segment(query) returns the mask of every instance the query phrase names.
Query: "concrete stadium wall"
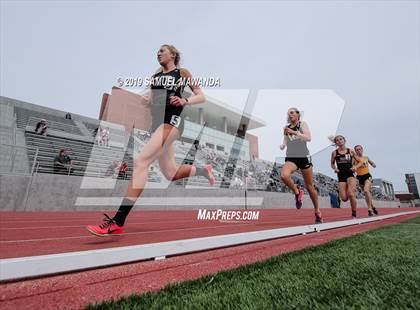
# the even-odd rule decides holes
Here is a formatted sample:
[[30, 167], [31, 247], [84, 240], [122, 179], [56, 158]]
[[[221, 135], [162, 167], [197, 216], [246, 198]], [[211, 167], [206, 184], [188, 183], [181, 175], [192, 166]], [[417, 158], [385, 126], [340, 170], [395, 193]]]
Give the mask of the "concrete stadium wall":
[[[0, 211], [39, 211], [43, 210], [72, 211], [115, 210], [124, 194], [129, 181], [118, 180], [110, 189], [97, 189], [81, 188], [82, 177], [45, 174], [38, 174], [32, 177], [26, 176], [0, 174]], [[166, 189], [146, 189], [136, 204], [138, 209], [172, 210], [183, 209], [196, 209], [201, 208], [212, 209], [225, 208], [244, 209], [245, 199], [244, 190], [210, 189], [190, 189], [172, 185]], [[279, 208], [294, 208], [294, 199], [293, 195], [286, 193], [265, 192], [257, 191], [247, 191], [247, 198], [248, 207], [254, 209]], [[375, 207], [398, 207], [399, 201], [374, 201]], [[320, 207], [331, 207], [329, 197], [320, 197]], [[313, 208], [308, 195], [304, 195], [304, 208]], [[365, 207], [365, 200], [359, 200], [359, 207]], [[349, 207], [348, 203], [342, 203], [342, 207]], [[114, 180], [107, 179], [112, 183]], [[96, 179], [100, 181], [105, 179]]]

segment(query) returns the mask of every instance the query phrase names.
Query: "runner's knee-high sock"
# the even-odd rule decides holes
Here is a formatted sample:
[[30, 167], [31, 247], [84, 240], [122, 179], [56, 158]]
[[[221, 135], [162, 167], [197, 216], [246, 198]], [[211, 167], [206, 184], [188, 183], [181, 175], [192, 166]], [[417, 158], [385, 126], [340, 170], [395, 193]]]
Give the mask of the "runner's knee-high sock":
[[133, 207], [135, 203], [135, 201], [133, 201], [127, 198], [124, 198], [120, 206], [113, 219], [116, 223], [119, 226], [123, 226], [126, 218]]

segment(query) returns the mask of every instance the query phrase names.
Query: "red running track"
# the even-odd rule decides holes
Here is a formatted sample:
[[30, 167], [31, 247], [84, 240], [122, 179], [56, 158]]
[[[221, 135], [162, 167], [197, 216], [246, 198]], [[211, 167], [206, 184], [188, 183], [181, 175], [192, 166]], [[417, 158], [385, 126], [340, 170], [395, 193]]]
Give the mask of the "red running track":
[[[162, 261], [148, 261], [67, 274], [3, 284], [0, 284], [0, 309], [80, 309], [91, 303], [114, 299], [133, 294], [159, 290], [168, 284], [198, 278], [210, 274], [266, 259], [272, 256], [302, 249], [309, 246], [313, 246], [373, 229], [382, 226], [395, 223], [408, 218], [418, 216], [417, 214], [397, 217], [385, 220], [309, 234], [290, 237], [226, 248], [172, 257]], [[383, 214], [387, 214], [389, 210], [381, 210]], [[333, 216], [336, 210], [329, 215]], [[344, 213], [340, 209], [338, 213]]]
[[[234, 222], [206, 221], [197, 220], [197, 211], [140, 211], [132, 212], [127, 220], [124, 235], [102, 238], [91, 235], [83, 228], [87, 225], [99, 223], [103, 216], [101, 212], [0, 212], [0, 258], [11, 258], [42, 255], [125, 246], [203, 237], [288, 227], [314, 223], [313, 209], [261, 209], [258, 221]], [[325, 222], [344, 220], [350, 219], [350, 209], [322, 209], [323, 217]], [[380, 215], [413, 210], [407, 209], [379, 209]], [[367, 217], [367, 209], [359, 209], [358, 213], [359, 217]]]

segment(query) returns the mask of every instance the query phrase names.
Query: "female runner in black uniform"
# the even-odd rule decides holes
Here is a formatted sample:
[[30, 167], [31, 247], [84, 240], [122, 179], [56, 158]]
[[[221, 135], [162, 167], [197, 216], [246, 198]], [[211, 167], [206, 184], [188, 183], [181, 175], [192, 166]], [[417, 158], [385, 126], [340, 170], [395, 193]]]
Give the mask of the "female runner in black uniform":
[[157, 159], [162, 172], [167, 179], [172, 181], [195, 175], [205, 176], [209, 181], [210, 185], [214, 185], [214, 179], [211, 166], [199, 167], [188, 165], [176, 166], [174, 155], [173, 142], [181, 136], [185, 124], [181, 114], [185, 105], [202, 103], [205, 99], [201, 89], [196, 85], [188, 84], [194, 95], [187, 99], [182, 97], [183, 86], [183, 80], [191, 81], [192, 77], [188, 70], [179, 68], [180, 55], [177, 49], [171, 45], [162, 45], [157, 54], [157, 59], [161, 67], [152, 78], [150, 100], [152, 115], [152, 136], [148, 142], [134, 160], [133, 175], [124, 198], [120, 207], [113, 218], [106, 215], [103, 223], [99, 225], [91, 225], [86, 227], [89, 232], [97, 236], [118, 235], [122, 233], [126, 217], [141, 194], [148, 178], [148, 169], [151, 163]]
[[303, 191], [300, 187], [299, 189], [290, 177], [296, 170], [300, 169], [304, 180], [305, 186], [309, 194], [313, 204], [315, 213], [315, 223], [318, 224], [322, 223], [322, 217], [319, 208], [318, 195], [313, 185], [313, 171], [311, 159], [307, 146], [307, 142], [311, 141], [311, 134], [308, 126], [306, 122], [300, 120], [300, 113], [298, 109], [294, 108], [290, 108], [288, 111], [288, 124], [284, 129], [284, 140], [280, 148], [282, 151], [287, 146], [285, 163], [281, 170], [281, 177], [284, 184], [290, 188], [295, 193], [296, 207], [298, 209], [302, 208]]
[[353, 160], [356, 156], [354, 150], [347, 148], [345, 144], [346, 141], [344, 137], [340, 135], [336, 135], [333, 140], [337, 147], [337, 149], [332, 152], [331, 157], [331, 167], [338, 176], [339, 188], [339, 195], [341, 200], [345, 202], [345, 201], [350, 200], [350, 203], [352, 211], [352, 218], [356, 219], [357, 215], [357, 203], [355, 191], [356, 191], [356, 179], [354, 175], [355, 168], [353, 166]]

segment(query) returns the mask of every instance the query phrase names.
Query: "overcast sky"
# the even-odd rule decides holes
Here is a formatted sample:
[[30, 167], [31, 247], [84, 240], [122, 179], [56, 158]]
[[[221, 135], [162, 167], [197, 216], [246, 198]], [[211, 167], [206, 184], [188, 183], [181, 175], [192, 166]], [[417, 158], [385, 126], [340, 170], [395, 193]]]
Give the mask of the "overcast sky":
[[[364, 144], [366, 153], [378, 164], [372, 175], [392, 181], [397, 190], [407, 190], [402, 173], [420, 171], [419, 121], [420, 49], [420, 8], [419, 1], [306, 1], [253, 2], [249, 1], [213, 2], [173, 1], [169, 2], [115, 1], [69, 2], [1, 1], [1, 95], [58, 109], [98, 118], [101, 95], [115, 85], [118, 77], [147, 77], [158, 68], [155, 55], [160, 45], [164, 43], [174, 44], [183, 54], [182, 64], [196, 76], [220, 77], [223, 89], [331, 89], [346, 103], [337, 131], [347, 137], [349, 145]], [[257, 101], [254, 114], [266, 120], [268, 128], [279, 128], [284, 124], [285, 112], [282, 104], [265, 106]], [[276, 150], [270, 151], [268, 145], [281, 143], [282, 137], [268, 131], [259, 137], [263, 159], [273, 160], [279, 154]], [[329, 166], [331, 148], [315, 155], [315, 169], [332, 176]], [[318, 112], [327, 114], [331, 111], [322, 107]], [[299, 106], [300, 101], [294, 101], [290, 106]], [[313, 128], [319, 125], [316, 121], [309, 125]], [[278, 115], [278, 122], [271, 116]], [[305, 117], [312, 118], [307, 112]]]

